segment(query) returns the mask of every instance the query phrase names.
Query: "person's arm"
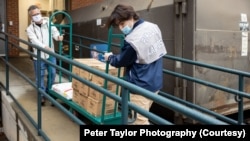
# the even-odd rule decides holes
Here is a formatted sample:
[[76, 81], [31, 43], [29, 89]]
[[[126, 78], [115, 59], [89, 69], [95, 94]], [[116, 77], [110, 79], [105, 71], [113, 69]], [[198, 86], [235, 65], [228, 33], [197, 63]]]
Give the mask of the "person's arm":
[[51, 26], [51, 29], [52, 33], [51, 31], [53, 38], [57, 41], [62, 41], [63, 39], [63, 35], [60, 35], [59, 31], [58, 30], [55, 26]]
[[104, 56], [107, 61], [109, 61], [109, 62], [112, 66], [119, 67], [126, 67], [132, 64], [136, 61], [137, 57], [136, 52], [130, 45], [130, 44], [125, 41], [124, 44], [124, 45], [120, 54], [114, 55], [111, 53], [105, 53]]
[[35, 35], [35, 30], [33, 26], [31, 26], [33, 25], [29, 26], [26, 30], [27, 35], [31, 43], [44, 48], [47, 46], [45, 45], [38, 39], [36, 33]]

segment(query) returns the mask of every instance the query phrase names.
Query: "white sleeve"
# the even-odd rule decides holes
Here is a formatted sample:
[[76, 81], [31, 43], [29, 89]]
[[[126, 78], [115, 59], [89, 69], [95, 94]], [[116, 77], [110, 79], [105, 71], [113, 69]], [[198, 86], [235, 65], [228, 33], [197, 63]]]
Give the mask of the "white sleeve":
[[31, 43], [36, 45], [40, 47], [44, 47], [43, 48], [47, 45], [45, 45], [37, 38], [37, 34], [36, 36], [34, 29], [35, 30], [31, 24], [26, 30], [27, 35]]
[[[58, 40], [58, 36], [60, 36], [60, 34], [57, 28], [54, 26], [51, 26], [51, 32], [53, 37], [57, 42]], [[52, 23], [50, 24], [52, 25]]]

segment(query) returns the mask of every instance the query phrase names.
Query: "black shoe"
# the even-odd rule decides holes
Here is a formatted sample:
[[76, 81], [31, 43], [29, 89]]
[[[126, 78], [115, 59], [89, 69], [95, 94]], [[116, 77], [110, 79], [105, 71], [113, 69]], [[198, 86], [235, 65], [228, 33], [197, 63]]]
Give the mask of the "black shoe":
[[54, 107], [55, 106], [51, 101], [51, 106]]
[[41, 105], [44, 106], [46, 101], [46, 100], [43, 96], [41, 100]]

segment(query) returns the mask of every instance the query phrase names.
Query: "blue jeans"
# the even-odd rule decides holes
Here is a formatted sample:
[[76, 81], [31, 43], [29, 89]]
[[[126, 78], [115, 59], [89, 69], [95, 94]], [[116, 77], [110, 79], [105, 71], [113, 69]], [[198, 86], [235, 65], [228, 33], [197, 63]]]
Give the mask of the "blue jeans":
[[[41, 89], [42, 89], [46, 92], [48, 93], [48, 91], [51, 87], [55, 80], [56, 74], [56, 69], [52, 66], [48, 64], [43, 61], [40, 61], [40, 65], [41, 65], [40, 67], [41, 71], [40, 69], [40, 74], [38, 73], [37, 68], [38, 63], [37, 60], [34, 60], [34, 66], [36, 81], [37, 87], [40, 82]], [[56, 64], [56, 58], [50, 56], [48, 60], [54, 64]], [[48, 72], [47, 79], [47, 84], [45, 87], [45, 79], [44, 81], [46, 71]], [[40, 75], [40, 80], [42, 81], [38, 82], [38, 75]]]

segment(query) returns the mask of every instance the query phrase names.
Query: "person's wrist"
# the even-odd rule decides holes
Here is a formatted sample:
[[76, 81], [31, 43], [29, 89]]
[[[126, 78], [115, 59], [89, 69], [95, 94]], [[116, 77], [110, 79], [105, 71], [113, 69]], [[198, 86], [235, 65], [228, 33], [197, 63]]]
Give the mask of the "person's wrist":
[[111, 53], [108, 57], [107, 61], [110, 62], [112, 54]]
[[58, 36], [58, 41], [62, 41], [63, 40], [63, 36]]

